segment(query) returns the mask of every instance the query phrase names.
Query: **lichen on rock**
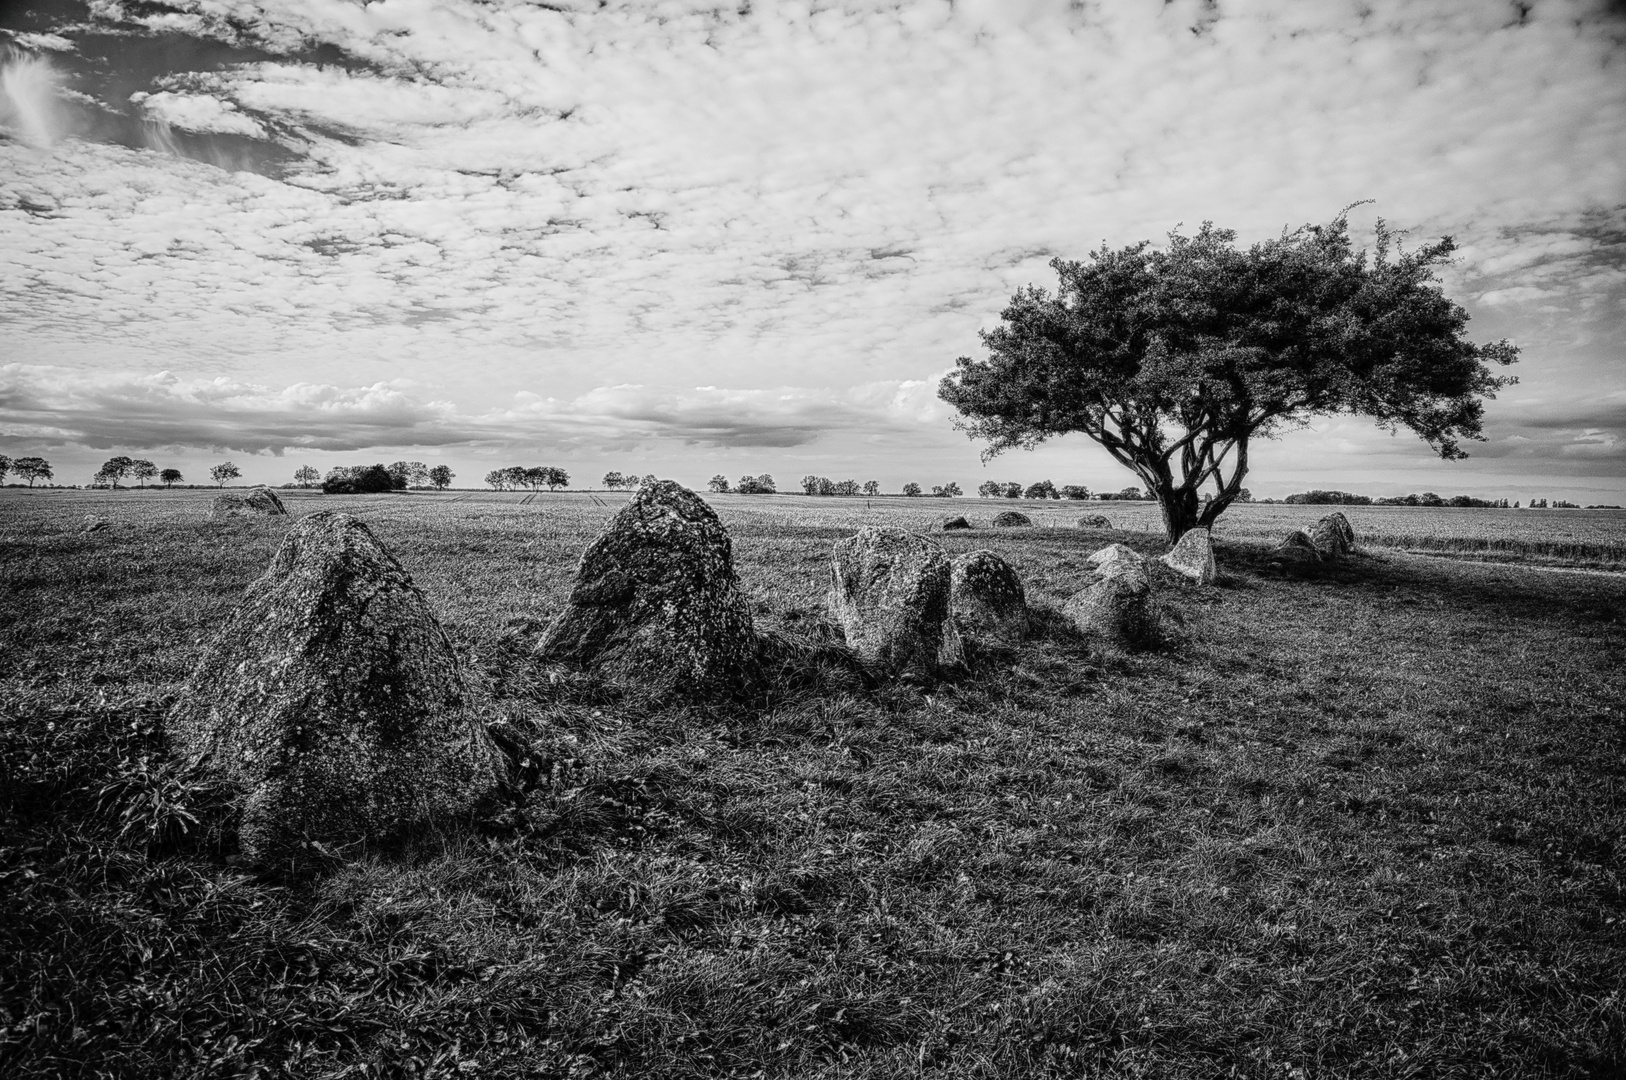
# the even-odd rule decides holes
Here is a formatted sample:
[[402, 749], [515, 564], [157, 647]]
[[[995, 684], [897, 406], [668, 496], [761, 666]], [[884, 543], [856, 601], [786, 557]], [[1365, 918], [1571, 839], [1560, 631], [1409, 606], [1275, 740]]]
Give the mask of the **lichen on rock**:
[[1113, 544], [1094, 553], [1089, 560], [1093, 569], [1080, 589], [1063, 604], [1063, 614], [1081, 632], [1123, 646], [1143, 645], [1157, 636], [1156, 610], [1150, 603], [1151, 581], [1146, 562], [1138, 553], [1122, 544]]
[[910, 678], [929, 679], [964, 662], [963, 643], [951, 617], [952, 566], [948, 557], [932, 540], [900, 529], [866, 526], [853, 536], [833, 543], [829, 608], [834, 619], [842, 629], [850, 649], [875, 670]]
[[1031, 519], [1026, 515], [1020, 512], [1007, 510], [999, 513], [993, 518], [992, 523], [995, 527], [1007, 528], [1012, 527], [1024, 527], [1033, 525]]
[[266, 487], [257, 487], [245, 493], [233, 492], [223, 492], [213, 499], [209, 512], [210, 517], [237, 516], [287, 516], [287, 511], [277, 494]]
[[314, 843], [329, 852], [388, 838], [408, 827], [468, 812], [494, 793], [504, 775], [504, 761], [480, 721], [452, 645], [409, 575], [362, 522], [346, 514], [323, 512], [303, 518], [289, 531], [266, 572], [250, 587], [208, 649], [167, 718], [167, 731], [177, 752], [236, 791], [242, 816], [238, 837], [245, 857], [264, 866], [297, 867], [310, 861]]
[[1030, 618], [1024, 587], [1016, 571], [1007, 561], [991, 551], [981, 550], [956, 556], [952, 561], [951, 586], [951, 604], [954, 617], [962, 633], [978, 639], [1012, 646], [1027, 636], [1030, 629]]
[[1193, 584], [1202, 585], [1212, 584], [1217, 574], [1217, 568], [1210, 533], [1207, 528], [1193, 528], [1184, 533], [1170, 552], [1161, 557], [1161, 563], [1181, 578]]

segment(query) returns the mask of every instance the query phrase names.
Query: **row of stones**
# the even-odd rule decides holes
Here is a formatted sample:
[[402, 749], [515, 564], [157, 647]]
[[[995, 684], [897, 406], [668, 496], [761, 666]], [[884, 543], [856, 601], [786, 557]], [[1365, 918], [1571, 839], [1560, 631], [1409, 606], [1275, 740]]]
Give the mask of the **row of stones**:
[[[306, 863], [312, 853], [383, 838], [415, 823], [467, 813], [503, 785], [509, 765], [484, 724], [445, 632], [408, 574], [362, 521], [329, 510], [300, 519], [288, 533], [264, 575], [249, 586], [169, 713], [168, 728], [178, 753], [238, 792], [241, 848], [246, 859], [270, 867]], [[691, 491], [667, 480], [643, 488], [582, 554], [569, 600], [535, 647], [539, 659], [591, 668], [609, 680], [704, 699], [743, 697], [764, 680], [785, 640], [756, 630], [736, 579], [729, 535], [709, 506]], [[829, 605], [853, 655], [874, 674], [929, 677], [963, 662], [962, 632], [1008, 643], [1028, 634], [1030, 619], [1022, 583], [1009, 563], [985, 550], [951, 559], [930, 539], [899, 530], [867, 528], [834, 544]], [[1140, 635], [1154, 569], [1202, 582], [1213, 578], [1213, 559], [1206, 532], [1192, 533], [1160, 562], [1150, 562], [1119, 544], [1091, 556], [1092, 573], [1063, 609], [1079, 628], [1123, 641]]]

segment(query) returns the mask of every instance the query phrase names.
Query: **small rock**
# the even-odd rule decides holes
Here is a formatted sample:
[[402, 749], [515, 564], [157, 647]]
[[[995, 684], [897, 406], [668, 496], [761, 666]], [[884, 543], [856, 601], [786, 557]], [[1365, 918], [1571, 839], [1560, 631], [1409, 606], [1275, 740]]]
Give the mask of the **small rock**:
[[943, 550], [926, 538], [898, 529], [866, 526], [855, 535], [833, 544], [829, 608], [853, 652], [873, 668], [921, 679], [933, 677], [941, 668], [959, 666], [963, 661], [963, 646], [951, 615], [952, 565]]
[[1002, 528], [1032, 526], [1032, 521], [1028, 516], [1020, 512], [1007, 510], [999, 513], [993, 519], [993, 526]]
[[1322, 561], [1321, 555], [1308, 534], [1300, 530], [1296, 530], [1284, 539], [1281, 544], [1270, 553], [1269, 569], [1279, 574], [1302, 573], [1314, 570]]
[[1111, 521], [1103, 514], [1091, 514], [1081, 517], [1076, 526], [1085, 529], [1109, 529], [1113, 527]]
[[960, 530], [966, 530], [974, 528], [964, 516], [951, 516], [944, 518], [940, 526], [943, 531]]
[[1207, 528], [1193, 528], [1182, 535], [1172, 550], [1161, 558], [1161, 563], [1182, 577], [1195, 584], [1204, 585], [1212, 583], [1217, 573], [1210, 532]]
[[1005, 560], [993, 552], [981, 550], [956, 556], [952, 561], [951, 586], [951, 609], [960, 629], [972, 636], [1013, 645], [1027, 636], [1030, 628], [1030, 617], [1023, 586], [1014, 568]]
[[80, 531], [82, 533], [90, 533], [108, 530], [110, 527], [109, 523], [92, 515], [87, 515]]
[[612, 681], [641, 689], [693, 698], [732, 698], [751, 691], [758, 680], [758, 642], [750, 612], [738, 588], [728, 533], [708, 504], [693, 492], [665, 479], [641, 488], [582, 555], [567, 608], [555, 618], [535, 650], [539, 658], [593, 669]]
[[172, 743], [185, 758], [235, 790], [242, 810], [239, 841], [247, 860], [270, 867], [308, 867], [318, 854], [389, 837], [407, 827], [468, 812], [496, 791], [507, 767], [479, 718], [452, 646], [412, 579], [362, 522], [346, 514], [324, 512], [305, 517], [291, 528], [264, 575], [251, 585], [184, 688], [166, 723]]
[[279, 497], [267, 487], [257, 487], [244, 493], [232, 492], [221, 493], [214, 498], [209, 513], [210, 517], [239, 516], [287, 516], [287, 512]]
[[1094, 568], [1083, 587], [1064, 604], [1063, 613], [1080, 631], [1125, 646], [1140, 644], [1154, 636], [1156, 625], [1155, 612], [1150, 603], [1151, 583], [1145, 560], [1125, 545], [1115, 544], [1095, 553], [1090, 560]]

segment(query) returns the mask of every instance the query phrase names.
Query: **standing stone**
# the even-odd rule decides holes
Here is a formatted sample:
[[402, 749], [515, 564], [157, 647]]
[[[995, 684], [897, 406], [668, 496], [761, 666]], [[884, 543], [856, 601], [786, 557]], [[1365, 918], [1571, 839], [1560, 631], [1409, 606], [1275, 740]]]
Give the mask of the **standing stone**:
[[1269, 568], [1277, 574], [1302, 573], [1313, 571], [1322, 561], [1321, 555], [1310, 536], [1301, 530], [1296, 530], [1285, 538], [1281, 544], [1269, 554]]
[[1312, 544], [1323, 559], [1340, 558], [1353, 552], [1354, 548], [1354, 531], [1348, 520], [1342, 512], [1335, 512], [1320, 519], [1310, 532], [1309, 537]]
[[237, 791], [242, 812], [239, 840], [245, 857], [265, 865], [300, 865], [311, 857], [308, 840], [333, 850], [388, 837], [410, 826], [467, 812], [496, 790], [503, 773], [502, 758], [480, 722], [451, 644], [409, 575], [358, 519], [332, 511], [304, 517], [290, 530], [264, 575], [254, 582], [209, 648], [167, 719], [169, 735], [178, 752]]
[[973, 528], [970, 522], [963, 516], [949, 516], [944, 519], [941, 524], [942, 531], [964, 530], [968, 530]]
[[287, 511], [278, 496], [268, 488], [258, 487], [245, 493], [227, 492], [217, 495], [212, 502], [209, 517], [235, 516], [287, 516]]
[[1082, 529], [1112, 529], [1111, 520], [1101, 514], [1090, 514], [1080, 518], [1076, 526]]
[[554, 620], [535, 649], [541, 658], [596, 670], [610, 681], [655, 692], [710, 699], [735, 697], [750, 690], [758, 679], [758, 641], [747, 605], [738, 588], [728, 533], [706, 501], [674, 481], [663, 480], [642, 487], [582, 555], [567, 606]]
[[956, 556], [952, 561], [951, 586], [951, 609], [960, 629], [972, 636], [1014, 645], [1027, 636], [1030, 628], [1030, 617], [1021, 580], [1012, 566], [994, 552], [982, 550]]
[[1151, 584], [1145, 560], [1125, 545], [1114, 544], [1095, 553], [1090, 559], [1093, 569], [1086, 579], [1085, 585], [1063, 605], [1063, 613], [1079, 631], [1125, 646], [1139, 644], [1152, 637], [1156, 627], [1155, 611], [1150, 604]]
[[1162, 563], [1177, 574], [1195, 584], [1204, 585], [1212, 583], [1217, 573], [1210, 532], [1207, 528], [1193, 528], [1182, 535], [1172, 550], [1161, 558]]
[[1007, 510], [995, 515], [992, 522], [995, 527], [1018, 527], [1031, 526], [1032, 522], [1028, 516], [1020, 512]]
[[832, 575], [829, 604], [834, 619], [842, 628], [849, 646], [868, 666], [920, 679], [933, 677], [941, 668], [957, 666], [963, 662], [963, 646], [951, 615], [952, 565], [944, 551], [926, 538], [895, 528], [865, 526], [854, 536], [834, 542], [832, 556]]

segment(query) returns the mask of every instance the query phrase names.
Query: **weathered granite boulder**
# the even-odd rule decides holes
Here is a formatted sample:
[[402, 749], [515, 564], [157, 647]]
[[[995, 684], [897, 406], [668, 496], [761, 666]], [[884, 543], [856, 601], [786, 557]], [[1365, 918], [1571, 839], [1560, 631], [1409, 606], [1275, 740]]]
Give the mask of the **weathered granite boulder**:
[[1209, 529], [1203, 528], [1194, 528], [1183, 534], [1172, 550], [1161, 558], [1160, 562], [1185, 580], [1198, 585], [1208, 585], [1216, 578], [1217, 570]]
[[1077, 523], [1077, 527], [1084, 529], [1109, 529], [1113, 527], [1111, 521], [1103, 514], [1091, 514], [1081, 517]]
[[664, 479], [642, 487], [582, 555], [566, 608], [553, 621], [534, 650], [543, 659], [595, 670], [610, 681], [648, 691], [698, 699], [728, 699], [750, 692], [758, 677], [758, 640], [746, 602], [739, 591], [728, 533], [709, 505], [691, 490]]
[[248, 860], [271, 867], [297, 867], [313, 859], [313, 842], [330, 853], [398, 833], [405, 827], [468, 812], [496, 790], [507, 767], [476, 712], [453, 648], [412, 579], [362, 522], [346, 514], [324, 512], [305, 517], [291, 528], [264, 575], [252, 583], [199, 664], [167, 719], [173, 748], [236, 791], [242, 813], [238, 839]]
[[834, 542], [829, 606], [834, 620], [842, 629], [850, 649], [872, 668], [913, 678], [929, 679], [942, 669], [963, 663], [963, 645], [951, 615], [952, 566], [948, 557], [933, 541], [896, 528], [865, 526], [854, 536]]
[[287, 511], [278, 496], [268, 488], [257, 487], [246, 492], [224, 492], [214, 498], [209, 513], [210, 517], [237, 516], [287, 516]]
[[992, 522], [995, 527], [1017, 527], [1032, 526], [1032, 521], [1028, 516], [1020, 512], [1007, 510], [995, 515]]
[[1312, 572], [1322, 561], [1321, 555], [1310, 536], [1301, 530], [1296, 530], [1285, 538], [1279, 546], [1271, 551], [1269, 558], [1270, 569], [1274, 572], [1285, 575]]
[[1320, 519], [1308, 534], [1312, 544], [1323, 559], [1340, 558], [1353, 552], [1355, 546], [1353, 529], [1347, 518], [1340, 512], [1335, 512]]
[[1022, 583], [1014, 568], [1005, 560], [993, 552], [981, 550], [956, 556], [951, 562], [951, 609], [959, 629], [970, 636], [1006, 644], [1014, 644], [1027, 636], [1030, 628], [1030, 616]]
[[1114, 544], [1095, 553], [1090, 559], [1093, 569], [1082, 588], [1065, 602], [1062, 613], [1081, 631], [1121, 646], [1133, 646], [1150, 640], [1156, 632], [1156, 612], [1150, 603], [1151, 583], [1146, 562], [1139, 554], [1122, 544]]
[[963, 516], [950, 516], [943, 519], [940, 526], [943, 531], [964, 530], [968, 530], [973, 528], [972, 524]]

